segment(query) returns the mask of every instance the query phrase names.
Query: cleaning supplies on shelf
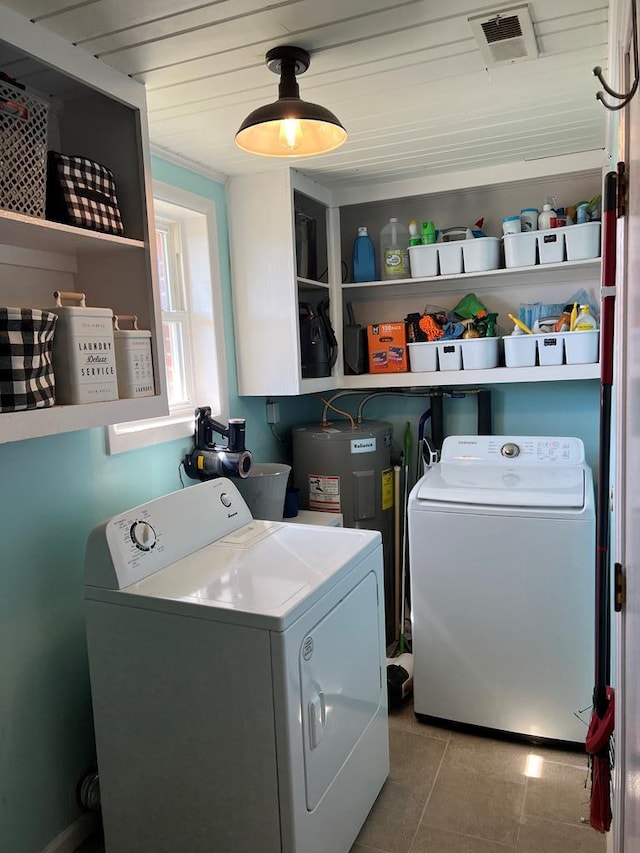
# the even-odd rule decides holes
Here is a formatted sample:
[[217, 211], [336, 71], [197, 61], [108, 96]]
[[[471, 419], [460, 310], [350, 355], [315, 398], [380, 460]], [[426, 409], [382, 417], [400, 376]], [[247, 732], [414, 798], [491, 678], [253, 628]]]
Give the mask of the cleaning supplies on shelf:
[[538, 230], [547, 230], [556, 226], [557, 217], [556, 212], [550, 202], [545, 202], [542, 210], [538, 217]]
[[375, 281], [377, 277], [375, 250], [366, 226], [360, 226], [358, 229], [358, 234], [354, 242], [352, 260], [352, 276], [353, 282], [360, 282]]
[[521, 210], [520, 214], [521, 226], [521, 232], [527, 232], [538, 230], [538, 220], [539, 212], [537, 208], [526, 208]]
[[380, 232], [381, 270], [381, 279], [386, 280], [401, 279], [409, 277], [409, 258], [408, 254], [409, 232], [406, 226], [399, 222], [396, 217], [392, 217]]
[[[533, 334], [532, 330], [525, 324], [519, 319], [509, 312], [508, 316], [519, 330], [527, 334]], [[519, 333], [514, 330], [513, 334], [517, 334]]]
[[422, 244], [426, 245], [435, 244], [437, 236], [435, 226], [433, 221], [426, 221], [422, 223], [421, 240]]
[[579, 306], [579, 311], [573, 325], [573, 331], [591, 331], [597, 329], [597, 322], [591, 312], [589, 305], [584, 304]]
[[520, 233], [522, 230], [522, 225], [520, 216], [509, 216], [502, 219], [502, 229], [504, 235]]
[[418, 226], [416, 220], [411, 220], [409, 224], [409, 247], [417, 246], [422, 244], [422, 239], [418, 232]]

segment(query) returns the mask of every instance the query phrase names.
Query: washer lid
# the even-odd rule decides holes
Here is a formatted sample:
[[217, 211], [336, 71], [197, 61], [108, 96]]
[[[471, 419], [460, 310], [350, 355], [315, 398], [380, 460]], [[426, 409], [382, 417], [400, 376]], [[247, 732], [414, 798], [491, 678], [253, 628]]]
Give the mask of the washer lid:
[[430, 501], [501, 506], [581, 508], [585, 500], [585, 476], [583, 467], [566, 465], [557, 467], [501, 465], [456, 462], [439, 464], [433, 467], [417, 485], [415, 497], [420, 501]]

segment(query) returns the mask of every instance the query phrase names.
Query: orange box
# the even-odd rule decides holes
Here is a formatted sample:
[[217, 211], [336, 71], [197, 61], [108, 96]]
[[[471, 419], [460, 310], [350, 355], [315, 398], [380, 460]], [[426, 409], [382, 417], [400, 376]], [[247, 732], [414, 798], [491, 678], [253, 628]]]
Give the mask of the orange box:
[[367, 325], [368, 335], [369, 367], [370, 373], [384, 373], [407, 372], [408, 368], [407, 357], [406, 324], [401, 322]]

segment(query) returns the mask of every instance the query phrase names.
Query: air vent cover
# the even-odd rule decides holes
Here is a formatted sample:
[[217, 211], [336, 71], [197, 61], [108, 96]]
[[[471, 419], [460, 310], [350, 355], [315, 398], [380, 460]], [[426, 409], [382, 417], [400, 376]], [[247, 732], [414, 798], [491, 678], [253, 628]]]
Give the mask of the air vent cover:
[[489, 15], [484, 15], [467, 18], [471, 27], [483, 57], [488, 66], [538, 57], [538, 50], [533, 25], [527, 4], [502, 10]]

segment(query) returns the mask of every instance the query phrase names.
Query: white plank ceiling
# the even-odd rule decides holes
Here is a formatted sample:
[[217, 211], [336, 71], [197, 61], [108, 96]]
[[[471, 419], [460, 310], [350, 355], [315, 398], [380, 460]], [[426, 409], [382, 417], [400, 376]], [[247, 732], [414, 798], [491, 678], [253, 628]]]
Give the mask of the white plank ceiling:
[[356, 185], [373, 180], [386, 181], [604, 148], [605, 110], [594, 98], [599, 85], [590, 70], [596, 65], [607, 66], [607, 0], [533, 0], [528, 4], [540, 53], [537, 58], [487, 68], [467, 19], [473, 15], [498, 13], [521, 3], [475, 0], [177, 0], [1, 0], [9, 6], [147, 86], [151, 142], [158, 148], [224, 174], [233, 175], [280, 167], [283, 162], [249, 155], [236, 148], [233, 137], [244, 116], [257, 106], [276, 100], [278, 78], [264, 66], [265, 51], [279, 44], [294, 44], [311, 51], [311, 68], [299, 80], [302, 97], [330, 108], [348, 129], [349, 139], [341, 149], [322, 157], [290, 162], [310, 174], [321, 174], [325, 185]]

